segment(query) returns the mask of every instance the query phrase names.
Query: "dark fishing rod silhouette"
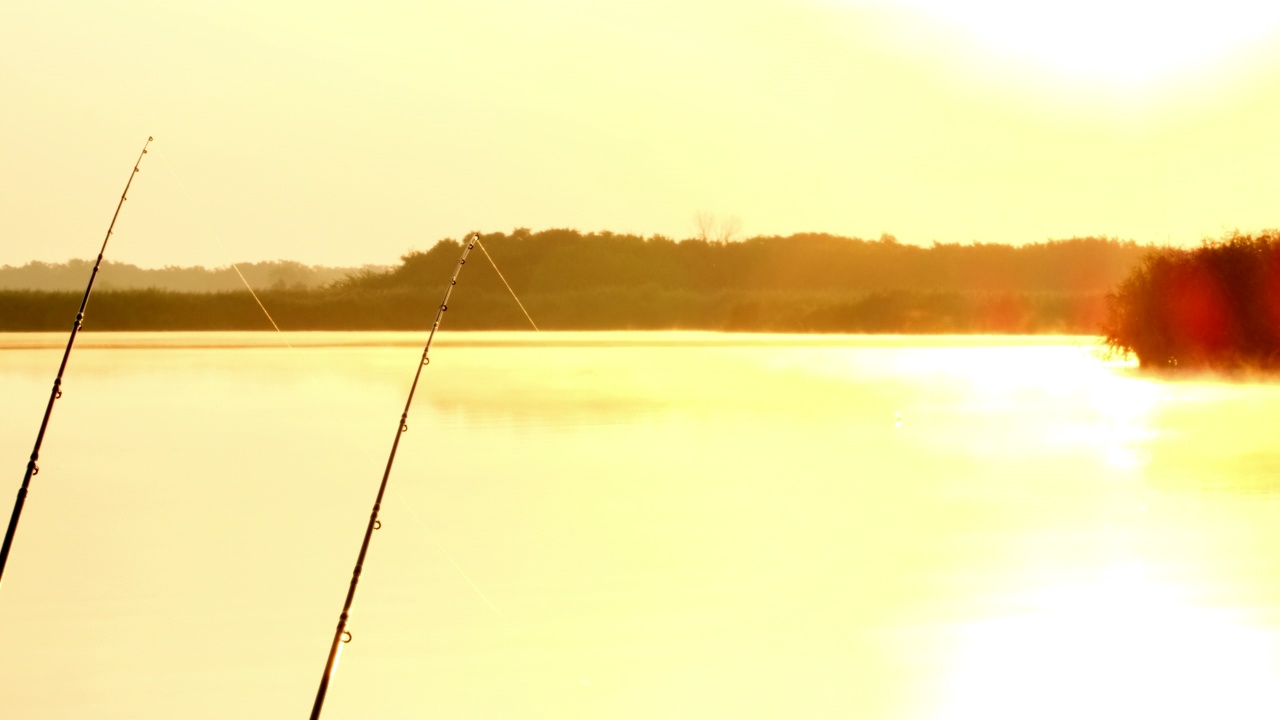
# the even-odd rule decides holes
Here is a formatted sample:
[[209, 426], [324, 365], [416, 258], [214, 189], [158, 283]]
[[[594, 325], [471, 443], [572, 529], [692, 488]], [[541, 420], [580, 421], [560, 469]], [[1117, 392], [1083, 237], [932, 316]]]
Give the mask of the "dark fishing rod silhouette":
[[470, 233], [453, 274], [441, 300], [402, 412], [382, 478], [365, 532], [343, 607], [332, 642], [311, 715], [311, 720], [318, 720], [342, 644], [351, 640], [351, 634], [346, 628], [357, 587], [373, 533], [381, 526], [378, 517], [401, 437], [408, 430], [407, 418], [424, 367], [429, 364], [429, 352], [432, 341], [442, 321], [450, 296], [469, 253], [480, 242], [479, 233]]
[[32, 477], [40, 472], [37, 461], [55, 402], [62, 397], [62, 381], [75, 340], [81, 327], [94, 282], [101, 266], [106, 248], [134, 177], [139, 171], [139, 165], [153, 139], [149, 136], [129, 176], [108, 229], [89, 279], [52, 387], [51, 393], [17, 497], [0, 551], [0, 580], [4, 571], [27, 495]]

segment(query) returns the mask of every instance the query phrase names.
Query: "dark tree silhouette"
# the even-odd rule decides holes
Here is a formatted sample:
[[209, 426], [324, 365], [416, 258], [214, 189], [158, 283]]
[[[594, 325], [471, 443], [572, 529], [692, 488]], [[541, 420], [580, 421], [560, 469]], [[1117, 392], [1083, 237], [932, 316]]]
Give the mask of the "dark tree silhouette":
[[1144, 368], [1234, 368], [1248, 366], [1273, 368], [1280, 364], [1280, 232], [1266, 231], [1256, 235], [1233, 233], [1190, 250], [1167, 248], [1151, 251], [1108, 298], [1105, 332], [1107, 343], [1117, 351], [1133, 353]]

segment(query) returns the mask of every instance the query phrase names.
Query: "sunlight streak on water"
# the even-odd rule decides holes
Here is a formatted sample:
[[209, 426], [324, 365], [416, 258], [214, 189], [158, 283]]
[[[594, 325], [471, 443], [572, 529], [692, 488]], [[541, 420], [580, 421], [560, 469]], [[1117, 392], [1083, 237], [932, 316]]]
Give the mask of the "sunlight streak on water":
[[1207, 717], [1273, 718], [1280, 714], [1280, 700], [1273, 691], [1280, 672], [1280, 660], [1272, 632], [1263, 633], [1243, 612], [1197, 606], [1177, 587], [1153, 577], [1152, 569], [1136, 563], [1103, 568], [1088, 580], [1069, 585], [1041, 587], [1028, 593], [1026, 611], [965, 624], [956, 629], [959, 647], [951, 674], [944, 683], [936, 720], [999, 720], [1091, 718], [1099, 720], [1125, 720], [1142, 717], [1192, 720]]
[[1091, 397], [1101, 417], [1094, 431], [1093, 439], [1103, 447], [1103, 453], [1111, 466], [1123, 470], [1132, 470], [1145, 465], [1149, 458], [1147, 446], [1158, 437], [1158, 431], [1151, 427], [1151, 417], [1163, 392], [1156, 383], [1102, 375], [1094, 380]]

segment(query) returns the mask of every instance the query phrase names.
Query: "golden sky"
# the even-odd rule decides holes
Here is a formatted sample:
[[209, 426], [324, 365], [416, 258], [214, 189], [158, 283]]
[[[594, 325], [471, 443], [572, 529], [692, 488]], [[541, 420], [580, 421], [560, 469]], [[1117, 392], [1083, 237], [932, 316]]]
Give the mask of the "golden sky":
[[1177, 4], [1112, 0], [1021, 2], [1003, 0], [658, 0], [640, 3], [539, 0], [535, 2], [367, 0], [355, 3], [230, 0], [207, 2], [6, 2], [0, 12], [0, 265], [94, 257], [133, 160], [149, 133], [156, 137], [113, 238], [107, 257], [146, 266], [280, 259], [329, 264], [393, 263], [401, 253], [467, 232], [557, 227], [688, 237], [698, 211], [740, 219], [742, 235], [819, 231], [873, 238], [889, 232], [905, 242], [1028, 242], [1095, 234], [1155, 243], [1189, 243], [1230, 230], [1280, 226], [1280, 131], [1280, 10], [1238, 0]]

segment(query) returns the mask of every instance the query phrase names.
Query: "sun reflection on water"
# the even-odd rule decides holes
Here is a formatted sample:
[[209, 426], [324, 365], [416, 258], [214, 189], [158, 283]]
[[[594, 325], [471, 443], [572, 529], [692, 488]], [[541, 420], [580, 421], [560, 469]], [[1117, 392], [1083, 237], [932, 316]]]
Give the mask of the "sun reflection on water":
[[954, 667], [943, 687], [935, 720], [1057, 718], [1271, 718], [1280, 716], [1280, 697], [1273, 692], [1280, 675], [1274, 634], [1254, 626], [1238, 611], [1198, 606], [1180, 588], [1157, 577], [1142, 563], [1109, 567], [1087, 582], [1044, 587], [1027, 597], [1028, 611], [962, 625], [958, 630]]
[[1109, 466], [1122, 470], [1137, 469], [1149, 461], [1149, 444], [1157, 438], [1159, 433], [1152, 425], [1152, 414], [1162, 398], [1163, 392], [1157, 383], [1100, 372], [1087, 386], [1089, 404], [1098, 415], [1097, 421], [1082, 426], [1089, 440], [1096, 444]]

